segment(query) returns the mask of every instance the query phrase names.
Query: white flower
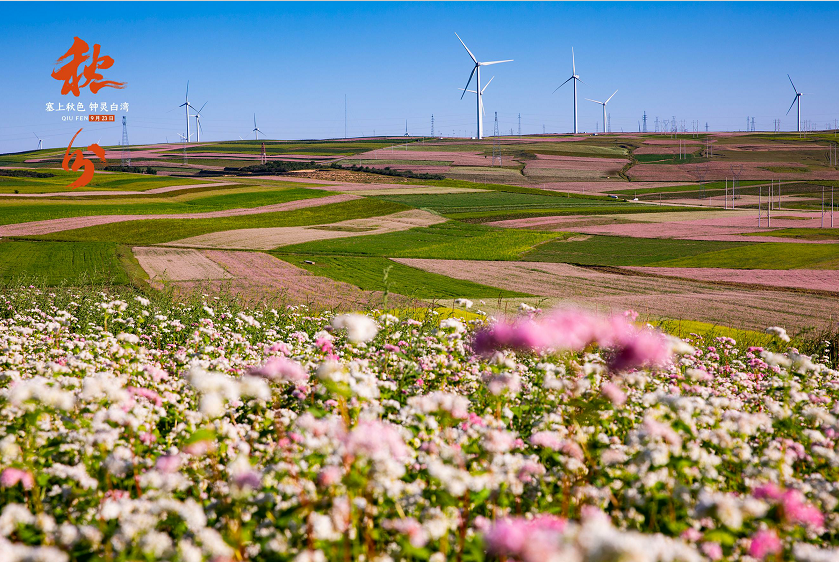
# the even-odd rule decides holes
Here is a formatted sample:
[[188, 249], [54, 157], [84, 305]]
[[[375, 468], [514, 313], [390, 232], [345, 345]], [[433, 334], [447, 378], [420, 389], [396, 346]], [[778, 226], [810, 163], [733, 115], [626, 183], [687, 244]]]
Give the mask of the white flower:
[[371, 341], [375, 337], [378, 332], [378, 327], [373, 319], [365, 315], [359, 314], [344, 314], [338, 316], [333, 319], [331, 324], [333, 328], [338, 329], [346, 328], [347, 332], [347, 339], [351, 342], [358, 343]]
[[790, 338], [784, 328], [776, 326], [768, 327], [765, 331], [766, 333], [771, 335], [785, 342], [789, 342]]
[[464, 298], [459, 298], [454, 300], [454, 304], [457, 306], [460, 306], [466, 309], [472, 308], [473, 304], [474, 304], [471, 300]]

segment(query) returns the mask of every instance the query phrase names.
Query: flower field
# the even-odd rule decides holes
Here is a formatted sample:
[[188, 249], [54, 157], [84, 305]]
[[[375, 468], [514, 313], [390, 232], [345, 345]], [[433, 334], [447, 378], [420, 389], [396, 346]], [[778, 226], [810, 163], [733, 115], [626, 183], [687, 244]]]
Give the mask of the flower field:
[[631, 313], [605, 318], [571, 310], [544, 312], [525, 306], [511, 319], [457, 320], [434, 313], [314, 314], [304, 307], [247, 309], [217, 299], [180, 303], [92, 291], [51, 293], [31, 288], [0, 295], [0, 560], [110, 561], [445, 561], [596, 562], [752, 560], [839, 561], [839, 421], [839, 371], [790, 347], [784, 330], [772, 327], [770, 348], [746, 347], [729, 338], [694, 336], [683, 342], [639, 324]]

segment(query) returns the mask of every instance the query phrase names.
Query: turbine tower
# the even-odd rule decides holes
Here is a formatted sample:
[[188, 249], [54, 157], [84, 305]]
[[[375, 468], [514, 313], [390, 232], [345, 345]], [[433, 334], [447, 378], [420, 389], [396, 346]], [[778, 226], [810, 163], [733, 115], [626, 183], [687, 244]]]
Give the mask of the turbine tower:
[[605, 102], [601, 102], [596, 100], [585, 98], [588, 101], [594, 102], [602, 105], [603, 115], [603, 132], [606, 133], [606, 106], [608, 103], [617, 92], [617, 89]]
[[264, 133], [258, 128], [256, 123], [255, 114], [254, 115], [254, 129], [251, 131], [255, 133], [255, 137], [257, 141], [259, 139], [258, 134], [261, 133], [264, 135]]
[[42, 148], [42, 139], [39, 138], [36, 133], [33, 132], [33, 134], [38, 140], [38, 150], [41, 150]]
[[462, 99], [470, 85], [473, 75], [477, 73], [475, 90], [477, 99], [477, 139], [483, 139], [483, 126], [482, 97], [483, 91], [480, 80], [480, 67], [507, 62], [512, 62], [512, 59], [486, 62], [479, 62], [462, 40], [456, 32], [456, 35], [474, 63], [473, 68], [461, 98]]
[[196, 109], [188, 102], [188, 89], [189, 81], [187, 82], [186, 91], [185, 102], [178, 107], [185, 107], [186, 127], [186, 133], [185, 138], [187, 139], [185, 142], [192, 136], [189, 131], [189, 120], [190, 116], [189, 113], [189, 109]]
[[577, 82], [583, 82], [576, 73], [574, 51], [572, 46], [572, 75], [564, 82], [554, 90], [554, 93], [567, 83], [573, 80], [573, 96], [574, 118], [573, 122], [574, 124], [574, 134], [578, 133], [578, 121], [577, 98]]
[[801, 133], [801, 97], [805, 94], [798, 92], [788, 73], [788, 77], [793, 88], [795, 92], [795, 97], [790, 107], [787, 112], [788, 116], [789, 112], [796, 103], [798, 104], [797, 111], [798, 115], [797, 116], [797, 131]]
[[196, 121], [196, 142], [200, 142], [200, 133], [202, 129], [200, 122], [200, 113], [204, 108], [208, 102], [205, 102], [200, 109], [196, 111], [195, 117]]
[[[481, 114], [485, 116], [485, 108], [482, 100], [483, 94], [491, 82], [494, 77], [494, 75], [484, 86], [481, 90], [481, 95], [479, 96], [480, 102], [479, 100]], [[478, 94], [476, 90], [467, 89], [459, 88], [459, 90], [463, 90], [465, 92], [474, 93]]]

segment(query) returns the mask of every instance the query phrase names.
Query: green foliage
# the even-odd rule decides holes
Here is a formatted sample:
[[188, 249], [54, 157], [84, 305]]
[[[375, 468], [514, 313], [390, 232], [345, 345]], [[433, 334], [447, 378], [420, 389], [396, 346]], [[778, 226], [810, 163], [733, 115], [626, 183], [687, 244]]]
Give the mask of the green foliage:
[[[182, 185], [193, 185], [199, 182], [192, 179], [163, 176], [152, 176], [145, 174], [131, 174], [119, 172], [95, 174], [89, 184], [82, 188], [83, 191], [94, 191], [98, 190], [117, 191], [123, 190], [142, 191], [155, 188]], [[67, 186], [80, 176], [80, 172], [67, 172], [63, 170], [50, 169], [51, 177], [16, 177], [0, 176], [0, 193], [12, 193], [14, 189], [18, 189], [22, 193], [51, 193], [74, 192]]]
[[152, 175], [157, 175], [157, 170], [156, 170], [150, 166], [145, 167], [137, 166], [107, 166], [103, 169], [107, 171], [112, 171], [132, 173]]
[[125, 284], [129, 280], [122, 268], [117, 257], [117, 244], [110, 242], [93, 242], [77, 243], [55, 242], [17, 241], [2, 240], [0, 244], [0, 282], [4, 285], [30, 282], [49, 286], [66, 285], [84, 285], [100, 283]]
[[833, 269], [839, 268], [839, 245], [835, 244], [768, 243], [758, 243], [740, 247], [708, 252], [696, 255], [658, 262], [650, 265], [665, 267], [698, 267], [752, 269]]
[[173, 241], [203, 234], [228, 230], [252, 228], [300, 226], [318, 224], [324, 224], [358, 218], [366, 218], [394, 213], [406, 209], [404, 205], [367, 199], [360, 199], [345, 202], [280, 212], [205, 219], [164, 219], [140, 220], [87, 227], [45, 235], [26, 237], [37, 239], [75, 241], [113, 241], [125, 244], [153, 244]]
[[812, 228], [785, 228], [787, 229], [771, 230], [748, 233], [747, 236], [762, 236], [779, 237], [808, 240], [821, 241], [832, 241], [839, 240], [839, 228], [823, 228], [818, 229]]
[[[365, 290], [382, 291], [423, 299], [470, 297], [475, 298], [525, 297], [530, 295], [451, 278], [443, 275], [428, 272], [401, 264], [382, 257], [320, 256], [292, 256], [274, 253], [278, 257], [315, 274], [355, 285]], [[305, 263], [312, 260], [314, 264]]]
[[722, 242], [604, 236], [593, 236], [551, 241], [538, 246], [532, 251], [526, 254], [523, 259], [529, 261], [559, 262], [586, 265], [623, 266], [639, 266], [664, 265], [663, 260], [677, 259], [686, 256], [704, 255], [709, 252], [730, 250], [735, 253], [746, 244], [735, 242]]
[[427, 227], [376, 235], [367, 235], [311, 242], [281, 247], [276, 253], [289, 254], [327, 254], [448, 259], [503, 260], [514, 260], [535, 246], [565, 235], [561, 233], [546, 233], [524, 230], [504, 229], [449, 221]]
[[500, 211], [505, 212], [535, 209], [572, 209], [583, 206], [588, 207], [597, 207], [602, 206], [606, 208], [620, 206], [625, 209], [627, 204], [614, 201], [593, 201], [589, 199], [573, 197], [557, 197], [543, 194], [515, 193], [496, 191], [487, 191], [483, 193], [468, 192], [464, 193], [430, 194], [414, 194], [378, 196], [378, 198], [401, 203], [420, 208], [427, 208], [444, 215], [457, 215], [467, 213], [491, 211]]

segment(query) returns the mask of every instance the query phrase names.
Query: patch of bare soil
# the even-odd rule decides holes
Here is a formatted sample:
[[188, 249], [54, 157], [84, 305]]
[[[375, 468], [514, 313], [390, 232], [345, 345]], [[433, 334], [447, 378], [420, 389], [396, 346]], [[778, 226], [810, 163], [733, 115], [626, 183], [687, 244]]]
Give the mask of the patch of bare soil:
[[132, 251], [140, 264], [149, 276], [150, 282], [156, 289], [161, 289], [163, 281], [180, 281], [218, 279], [227, 279], [232, 277], [221, 266], [210, 260], [198, 250], [175, 248], [145, 247], [134, 247]]
[[384, 216], [362, 219], [353, 219], [330, 224], [292, 227], [281, 227], [242, 229], [211, 233], [166, 243], [167, 245], [203, 248], [268, 250], [283, 246], [319, 240], [356, 236], [386, 233], [433, 225], [447, 220], [437, 215], [423, 210], [410, 210]]
[[[355, 286], [316, 275], [267, 254], [256, 252], [206, 250], [199, 253], [222, 269], [230, 276], [225, 279], [211, 279], [174, 282], [172, 286], [180, 293], [186, 294], [198, 291], [211, 294], [220, 293], [235, 295], [246, 302], [268, 302], [299, 305], [305, 304], [315, 309], [333, 309], [341, 311], [358, 310], [383, 306], [383, 296], [381, 292], [365, 291]], [[391, 293], [388, 297], [388, 306], [414, 306], [422, 303], [403, 296]]]
[[395, 176], [389, 176], [378, 174], [345, 170], [329, 169], [331, 170], [302, 170], [288, 173], [289, 176], [309, 179], [331, 181], [354, 183], [392, 183], [403, 184], [410, 183], [408, 179]]

